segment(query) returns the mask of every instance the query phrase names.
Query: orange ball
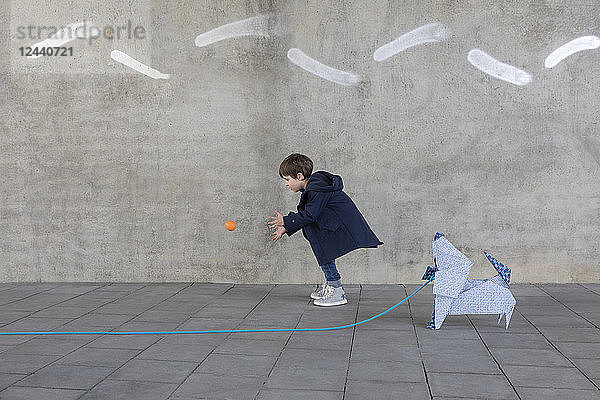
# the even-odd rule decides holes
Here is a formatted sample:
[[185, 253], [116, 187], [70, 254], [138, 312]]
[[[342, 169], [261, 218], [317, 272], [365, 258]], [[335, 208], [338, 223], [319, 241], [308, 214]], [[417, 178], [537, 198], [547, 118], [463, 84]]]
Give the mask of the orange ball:
[[225, 223], [226, 230], [232, 231], [236, 229], [236, 223], [233, 221], [230, 220]]

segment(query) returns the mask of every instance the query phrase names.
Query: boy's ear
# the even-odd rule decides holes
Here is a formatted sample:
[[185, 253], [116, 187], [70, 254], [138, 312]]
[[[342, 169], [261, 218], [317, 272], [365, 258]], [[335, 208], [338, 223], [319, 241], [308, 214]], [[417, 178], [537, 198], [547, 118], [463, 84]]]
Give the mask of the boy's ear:
[[302, 173], [298, 172], [297, 175], [296, 179], [301, 181], [304, 180], [304, 177]]

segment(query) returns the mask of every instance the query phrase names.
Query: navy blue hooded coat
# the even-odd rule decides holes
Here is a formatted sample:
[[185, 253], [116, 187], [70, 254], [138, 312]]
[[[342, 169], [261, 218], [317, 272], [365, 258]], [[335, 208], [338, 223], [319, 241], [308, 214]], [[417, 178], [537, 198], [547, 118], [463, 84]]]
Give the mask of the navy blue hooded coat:
[[296, 213], [292, 212], [283, 217], [286, 233], [290, 236], [301, 229], [304, 236], [309, 242], [319, 265], [325, 264], [357, 248], [374, 248], [383, 244], [375, 235], [354, 203], [346, 193], [342, 191], [343, 185], [341, 177], [324, 171], [317, 171], [310, 176], [306, 187], [302, 192]]

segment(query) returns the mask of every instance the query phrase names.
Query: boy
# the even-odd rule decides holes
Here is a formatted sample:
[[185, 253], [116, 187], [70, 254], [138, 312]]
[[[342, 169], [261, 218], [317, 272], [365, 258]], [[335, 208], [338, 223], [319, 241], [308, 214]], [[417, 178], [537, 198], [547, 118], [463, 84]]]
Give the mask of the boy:
[[311, 296], [316, 306], [335, 306], [347, 303], [340, 276], [335, 265], [335, 259], [357, 248], [374, 248], [383, 244], [372, 231], [356, 206], [346, 193], [342, 192], [343, 186], [341, 177], [324, 171], [318, 171], [313, 174], [313, 163], [306, 155], [294, 153], [284, 159], [279, 168], [279, 175], [286, 181], [285, 186], [294, 192], [302, 192], [296, 213], [291, 212], [285, 217], [275, 210], [276, 216], [270, 216], [271, 237], [275, 241], [279, 240], [285, 232], [289, 236], [301, 229], [304, 236], [309, 242], [317, 260], [326, 277], [326, 282], [318, 286]]

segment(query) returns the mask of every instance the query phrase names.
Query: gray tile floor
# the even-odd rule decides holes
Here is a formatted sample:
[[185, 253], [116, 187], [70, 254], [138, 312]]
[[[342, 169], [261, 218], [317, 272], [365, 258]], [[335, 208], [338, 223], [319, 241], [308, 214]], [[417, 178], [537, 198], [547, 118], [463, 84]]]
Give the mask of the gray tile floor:
[[[426, 287], [408, 303], [367, 324], [344, 330], [323, 332], [150, 335], [0, 335], [0, 399], [119, 399], [136, 400], [243, 399], [260, 400], [283, 399], [484, 399], [600, 399], [600, 284], [572, 284], [564, 285], [512, 285], [518, 305], [508, 330], [497, 325], [495, 315], [449, 316], [439, 332], [423, 328], [431, 313], [431, 286]], [[247, 285], [188, 283], [144, 284], [6, 283], [0, 285], [0, 332], [46, 331], [147, 331], [273, 328], [278, 327], [304, 328], [343, 325], [368, 318], [388, 308], [416, 289], [419, 285], [347, 285], [348, 305], [331, 308], [314, 307], [309, 300], [311, 285]]]

